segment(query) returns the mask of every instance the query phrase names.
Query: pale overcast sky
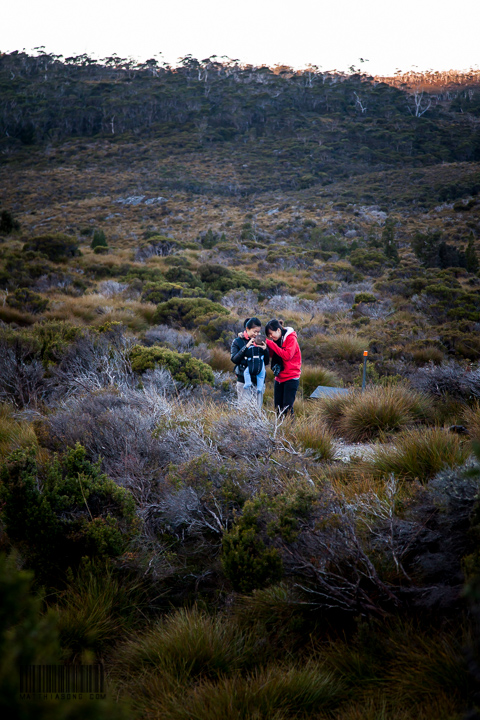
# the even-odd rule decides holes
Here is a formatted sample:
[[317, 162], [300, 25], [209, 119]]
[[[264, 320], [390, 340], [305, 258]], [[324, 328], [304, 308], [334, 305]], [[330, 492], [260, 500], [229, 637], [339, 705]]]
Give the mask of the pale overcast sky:
[[480, 66], [480, 0], [458, 0], [454, 2], [426, 0], [327, 0], [235, 0], [134, 0], [76, 0], [12, 0], [3, 9], [0, 30], [0, 52], [8, 52], [44, 46], [47, 52], [65, 56], [86, 53], [98, 59], [114, 54], [144, 60], [163, 53], [163, 59], [172, 64], [187, 53], [201, 59], [214, 55], [236, 58], [246, 63], [271, 65], [278, 63], [301, 67], [311, 63], [325, 70], [335, 69], [346, 70], [352, 64], [359, 66], [359, 57], [369, 60], [361, 67], [371, 74], [389, 74], [416, 66], [421, 70], [466, 69]]

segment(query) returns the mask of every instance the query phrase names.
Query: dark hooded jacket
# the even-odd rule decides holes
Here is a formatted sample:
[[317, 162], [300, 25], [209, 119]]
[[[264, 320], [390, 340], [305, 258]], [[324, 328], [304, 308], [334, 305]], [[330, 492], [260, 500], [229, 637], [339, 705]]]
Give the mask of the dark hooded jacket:
[[[254, 347], [246, 348], [249, 338], [243, 332], [242, 335], [235, 338], [232, 343], [231, 348], [231, 359], [235, 367], [235, 372], [238, 382], [245, 383], [244, 372], [247, 366], [248, 358], [253, 356]], [[263, 352], [265, 367], [267, 367], [269, 360], [269, 352], [267, 347]], [[256, 376], [252, 376], [252, 383], [256, 386]]]

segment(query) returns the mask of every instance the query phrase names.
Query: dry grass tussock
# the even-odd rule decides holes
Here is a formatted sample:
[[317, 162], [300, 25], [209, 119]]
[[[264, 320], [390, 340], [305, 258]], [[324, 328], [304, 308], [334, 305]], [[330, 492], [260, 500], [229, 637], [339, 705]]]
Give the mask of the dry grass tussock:
[[359, 442], [374, 439], [388, 433], [395, 432], [416, 424], [428, 422], [433, 420], [433, 407], [429, 398], [425, 395], [401, 386], [377, 387], [369, 389], [364, 392], [352, 392], [348, 394], [322, 400], [321, 405], [321, 412], [328, 426], [335, 430], [344, 437], [354, 442]]
[[373, 474], [380, 477], [386, 477], [393, 474], [398, 478], [410, 481], [417, 480], [424, 482], [433, 477], [444, 468], [448, 467], [452, 468], [464, 464], [470, 453], [469, 445], [459, 436], [449, 432], [442, 428], [434, 427], [405, 430], [395, 437], [394, 443], [378, 447], [373, 458], [362, 461], [362, 467]]
[[368, 349], [369, 342], [358, 336], [358, 335], [345, 332], [334, 335], [329, 335], [321, 336], [322, 344], [320, 350], [320, 355], [329, 358], [345, 360], [349, 362], [361, 362], [363, 357], [363, 352]]
[[13, 415], [13, 410], [8, 404], [0, 403], [0, 457], [5, 456], [15, 450], [37, 445], [36, 435], [30, 422], [16, 420]]
[[62, 320], [82, 325], [95, 327], [104, 324], [106, 320], [113, 322], [120, 322], [130, 329], [138, 332], [147, 329], [152, 322], [156, 306], [151, 303], [142, 303], [132, 300], [124, 300], [118, 297], [106, 297], [100, 294], [93, 294], [75, 298], [67, 298], [63, 296], [52, 296], [50, 308], [44, 315], [47, 320]]
[[480, 443], [480, 402], [476, 402], [472, 407], [465, 408], [463, 418], [468, 430], [471, 437], [476, 443]]

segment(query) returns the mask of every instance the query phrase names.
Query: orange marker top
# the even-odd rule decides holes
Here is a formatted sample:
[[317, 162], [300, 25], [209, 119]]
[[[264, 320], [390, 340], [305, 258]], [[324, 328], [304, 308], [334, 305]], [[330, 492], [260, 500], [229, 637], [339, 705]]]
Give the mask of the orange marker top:
[[367, 355], [368, 357], [368, 351], [364, 351], [363, 355], [366, 357]]

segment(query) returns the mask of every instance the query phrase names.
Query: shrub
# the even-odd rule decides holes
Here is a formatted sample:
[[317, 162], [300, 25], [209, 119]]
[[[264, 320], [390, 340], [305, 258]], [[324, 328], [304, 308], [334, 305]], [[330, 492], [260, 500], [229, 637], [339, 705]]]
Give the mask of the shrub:
[[19, 230], [20, 229], [20, 225], [19, 221], [15, 219], [12, 213], [7, 210], [2, 210], [0, 214], [0, 235], [8, 235]]
[[198, 385], [204, 383], [213, 384], [214, 378], [212, 370], [209, 365], [191, 356], [190, 353], [179, 353], [175, 351], [160, 347], [153, 347], [147, 348], [137, 345], [130, 350], [130, 358], [133, 371], [140, 373], [153, 369], [157, 366], [162, 366], [168, 369], [174, 379], [186, 385]]
[[94, 231], [93, 238], [91, 244], [91, 248], [95, 250], [97, 247], [100, 248], [102, 247], [107, 249], [108, 245], [104, 231], [100, 229]]
[[36, 571], [41, 579], [49, 579], [61, 569], [77, 565], [83, 555], [106, 558], [121, 555], [136, 531], [133, 497], [128, 491], [118, 486], [109, 478], [100, 472], [99, 464], [94, 465], [85, 459], [85, 449], [78, 444], [61, 458], [56, 457], [46, 466], [39, 466], [32, 452], [16, 451], [7, 459], [0, 472], [0, 497], [3, 503], [2, 516], [10, 541], [19, 548], [28, 565]]
[[222, 314], [214, 313], [210, 313], [199, 319], [198, 328], [209, 341], [219, 343], [227, 350], [229, 350], [233, 339], [236, 335], [238, 328], [241, 324], [238, 317]]
[[371, 293], [366, 292], [356, 293], [354, 300], [355, 305], [356, 304], [363, 303], [372, 303], [377, 302], [377, 298]]
[[156, 304], [164, 303], [175, 297], [185, 297], [193, 292], [189, 291], [181, 285], [168, 282], [163, 282], [161, 283], [146, 283], [141, 299], [142, 302], [150, 302]]
[[23, 252], [33, 251], [42, 253], [47, 256], [50, 261], [57, 262], [67, 258], [78, 256], [80, 253], [76, 239], [63, 234], [49, 234], [33, 238], [26, 243], [23, 247]]
[[173, 298], [164, 303], [159, 304], [153, 318], [153, 322], [157, 324], [166, 324], [172, 326], [176, 325], [191, 329], [197, 325], [199, 319], [208, 314], [212, 313], [228, 315], [229, 311], [219, 304], [205, 298]]
[[244, 506], [243, 513], [237, 520], [229, 532], [224, 534], [222, 544], [222, 563], [225, 574], [231, 581], [235, 590], [242, 592], [249, 592], [280, 580], [282, 576], [282, 559], [276, 548], [267, 548], [259, 533], [259, 502], [247, 501]]
[[382, 274], [383, 271], [387, 262], [385, 255], [380, 251], [373, 249], [358, 248], [351, 253], [349, 259], [351, 264], [360, 271], [364, 273], [376, 276]]
[[440, 428], [422, 428], [406, 430], [395, 438], [395, 445], [377, 448], [375, 455], [371, 460], [366, 462], [367, 468], [375, 474], [383, 477], [393, 474], [404, 480], [413, 480], [417, 479], [423, 482], [435, 476], [438, 472], [446, 467], [453, 467], [464, 464], [469, 454], [469, 448], [456, 434], [450, 433]]
[[44, 298], [40, 295], [26, 288], [17, 288], [12, 294], [8, 296], [6, 301], [9, 306], [10, 307], [20, 311], [35, 314], [41, 314], [48, 308], [48, 300]]
[[166, 280], [172, 283], [183, 283], [187, 285], [192, 288], [199, 286], [201, 284], [198, 278], [189, 270], [184, 267], [178, 265], [169, 268], [165, 274]]
[[258, 280], [252, 278], [242, 271], [235, 271], [221, 265], [211, 264], [200, 265], [199, 276], [202, 282], [207, 286], [210, 291], [215, 290], [224, 293], [234, 289], [241, 287], [248, 289], [258, 288], [260, 284]]
[[429, 365], [430, 366], [419, 369], [413, 374], [409, 378], [412, 385], [417, 389], [435, 396], [440, 397], [450, 395], [459, 399], [469, 399], [480, 398], [480, 368], [471, 369], [462, 366], [454, 361], [437, 366]]
[[54, 617], [51, 613], [41, 615], [42, 599], [32, 591], [33, 572], [18, 568], [19, 558], [14, 555], [7, 558], [2, 552], [0, 556], [0, 596], [1, 600], [0, 621], [0, 686], [1, 706], [6, 717], [31, 719], [38, 718], [56, 718], [64, 717], [63, 713], [54, 712], [57, 704], [41, 702], [26, 703], [20, 699], [19, 679], [22, 667], [35, 664], [46, 664], [58, 661], [58, 636]]

